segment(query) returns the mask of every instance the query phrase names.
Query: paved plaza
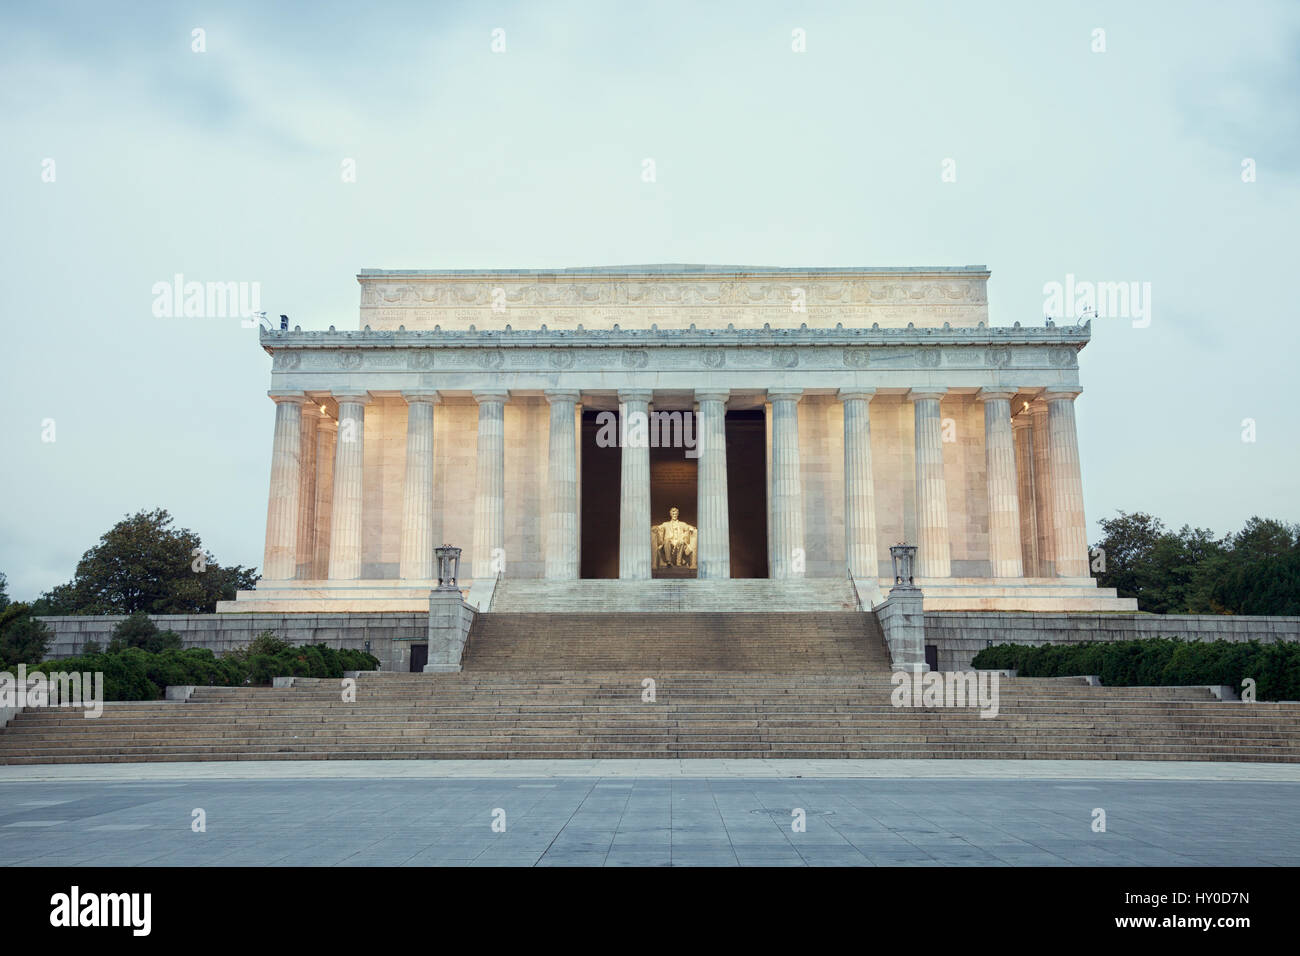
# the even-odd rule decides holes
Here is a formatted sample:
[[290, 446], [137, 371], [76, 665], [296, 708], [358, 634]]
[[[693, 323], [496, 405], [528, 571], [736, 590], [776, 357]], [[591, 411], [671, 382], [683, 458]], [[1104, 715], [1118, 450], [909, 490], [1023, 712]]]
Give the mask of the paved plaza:
[[[169, 765], [85, 767], [0, 769], [0, 865], [320, 865], [628, 866], [1007, 865], [1295, 865], [1300, 863], [1300, 784], [1293, 769], [1278, 772], [1264, 765], [1176, 765], [1162, 778], [1157, 769], [1104, 762], [1006, 762], [979, 775], [963, 763], [916, 761], [929, 769], [902, 776], [869, 775], [841, 762], [841, 776], [815, 766], [717, 769], [707, 777], [663, 760], [658, 774], [570, 771], [569, 775], [526, 774], [528, 762], [477, 762], [479, 777], [406, 760], [407, 775], [385, 775], [383, 768], [327, 763], [265, 767], [208, 764], [209, 776], [158, 773]], [[1106, 832], [1094, 832], [1095, 810], [1105, 810]], [[192, 829], [199, 809], [206, 831]]]

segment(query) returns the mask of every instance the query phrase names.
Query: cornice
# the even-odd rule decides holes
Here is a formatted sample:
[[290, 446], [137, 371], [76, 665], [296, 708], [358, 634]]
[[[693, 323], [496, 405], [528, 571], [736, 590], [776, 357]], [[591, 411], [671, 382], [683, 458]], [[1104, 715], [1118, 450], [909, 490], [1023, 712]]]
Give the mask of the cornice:
[[609, 330], [589, 329], [516, 329], [420, 330], [339, 330], [317, 331], [260, 329], [259, 342], [269, 354], [281, 349], [499, 348], [598, 348], [635, 346], [646, 348], [752, 347], [789, 346], [906, 346], [929, 345], [972, 346], [1055, 346], [1082, 349], [1091, 338], [1091, 324], [1056, 326], [1049, 320], [1046, 327], [987, 327], [982, 324], [975, 327], [927, 327], [815, 328], [773, 328], [768, 324], [760, 328], [688, 329], [623, 329], [616, 325]]

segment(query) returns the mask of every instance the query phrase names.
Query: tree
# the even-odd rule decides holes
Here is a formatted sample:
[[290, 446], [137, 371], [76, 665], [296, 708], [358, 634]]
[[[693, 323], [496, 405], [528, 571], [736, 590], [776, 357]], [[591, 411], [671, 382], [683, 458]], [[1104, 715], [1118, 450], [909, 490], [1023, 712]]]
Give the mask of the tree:
[[1210, 561], [1226, 554], [1226, 542], [1217, 540], [1211, 531], [1204, 529], [1193, 529], [1185, 525], [1177, 533], [1167, 532], [1159, 536], [1135, 570], [1140, 607], [1144, 610], [1156, 613], [1173, 614], [1189, 613], [1198, 588], [1204, 589], [1205, 581], [1197, 572]]
[[1230, 613], [1254, 615], [1300, 615], [1300, 549], [1294, 549], [1284, 554], [1266, 555], [1257, 559], [1233, 564], [1213, 586], [1212, 597]]
[[180, 636], [172, 631], [161, 631], [145, 612], [135, 612], [116, 625], [112, 633], [108, 649], [108, 653], [115, 653], [130, 647], [138, 647], [150, 653], [157, 653], [169, 649], [182, 650], [182, 642]]
[[201, 545], [199, 537], [188, 529], [174, 529], [171, 515], [164, 508], [127, 516], [102, 536], [99, 543], [83, 554], [72, 581], [44, 593], [36, 605], [40, 614], [212, 613], [218, 600], [234, 599], [236, 590], [253, 588], [259, 577], [254, 569], [240, 566], [222, 567]]
[[6, 604], [0, 612], [0, 666], [7, 670], [20, 663], [36, 665], [45, 659], [53, 635], [50, 627], [32, 617], [32, 606], [18, 601]]
[[7, 591], [7, 576], [2, 572], [0, 572], [0, 611], [2, 611], [9, 605], [10, 601]]
[[1232, 537], [1232, 547], [1234, 555], [1245, 561], [1253, 561], [1266, 557], [1283, 555], [1295, 548], [1300, 540], [1300, 526], [1293, 526], [1271, 519], [1263, 519], [1253, 515], [1246, 523], [1241, 531]]
[[1119, 597], [1139, 598], [1142, 585], [1138, 575], [1149, 561], [1157, 541], [1164, 532], [1164, 525], [1159, 519], [1142, 512], [1128, 514], [1120, 510], [1117, 518], [1103, 519], [1099, 522], [1104, 533], [1103, 538], [1093, 547], [1103, 549], [1105, 557], [1105, 571], [1097, 575], [1098, 586], [1116, 588]]

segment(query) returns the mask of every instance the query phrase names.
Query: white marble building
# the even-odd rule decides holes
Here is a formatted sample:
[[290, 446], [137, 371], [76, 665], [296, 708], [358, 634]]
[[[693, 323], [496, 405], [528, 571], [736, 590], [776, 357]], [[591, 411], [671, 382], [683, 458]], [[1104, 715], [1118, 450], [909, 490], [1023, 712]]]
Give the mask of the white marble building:
[[[263, 331], [260, 343], [271, 356], [275, 421], [263, 580], [217, 611], [426, 610], [436, 544], [464, 547], [465, 584], [484, 594], [494, 581], [548, 582], [538, 593], [573, 594], [586, 578], [648, 580], [652, 573], [651, 530], [675, 506], [698, 531], [698, 567], [681, 586], [716, 592], [741, 578], [781, 579], [783, 594], [822, 582], [852, 583], [864, 603], [891, 584], [889, 545], [915, 543], [927, 610], [1133, 610], [1133, 604], [1095, 586], [1090, 576], [1074, 405], [1081, 391], [1076, 354], [1089, 342], [1090, 326], [989, 327], [985, 267], [894, 269], [796, 269], [698, 266], [650, 266], [539, 271], [361, 271], [360, 331]], [[618, 412], [624, 424], [643, 414], [679, 412], [692, 427], [696, 449], [661, 448], [654, 426], [649, 448], [625, 424], [622, 446], [595, 445], [600, 412]]]

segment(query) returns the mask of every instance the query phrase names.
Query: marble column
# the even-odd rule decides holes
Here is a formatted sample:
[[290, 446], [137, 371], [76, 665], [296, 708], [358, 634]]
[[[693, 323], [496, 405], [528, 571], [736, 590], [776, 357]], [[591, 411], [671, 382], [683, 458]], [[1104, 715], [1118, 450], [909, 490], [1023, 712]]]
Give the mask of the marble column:
[[651, 390], [619, 390], [618, 395], [620, 404], [621, 468], [619, 550], [619, 579], [650, 579], [652, 570], [649, 453], [649, 403], [652, 397]]
[[1078, 450], [1074, 400], [1081, 390], [1076, 387], [1067, 389], [1047, 389], [1042, 396], [1048, 407], [1048, 429], [1053, 523], [1055, 536], [1055, 569], [1057, 577], [1086, 577], [1090, 574], [1083, 501], [1080, 462]]
[[798, 416], [798, 405], [803, 393], [802, 389], [783, 388], [767, 390], [772, 409], [772, 440], [771, 519], [772, 559], [771, 578], [784, 579], [804, 576], [806, 557], [804, 546], [802, 488], [800, 466]]
[[1031, 404], [1030, 412], [1032, 431], [1034, 496], [1038, 559], [1036, 572], [1039, 577], [1052, 577], [1056, 575], [1055, 564], [1056, 545], [1051, 492], [1051, 472], [1049, 450], [1048, 409], [1045, 402], [1038, 400]]
[[324, 416], [319, 406], [309, 400], [301, 406], [300, 443], [300, 480], [295, 578], [310, 579], [313, 575], [316, 532], [316, 501], [318, 426]]
[[361, 577], [364, 453], [364, 411], [371, 398], [366, 392], [337, 393], [333, 394], [338, 404], [338, 430], [334, 464], [330, 543], [329, 580], [355, 580]]
[[729, 390], [697, 389], [694, 396], [698, 403], [697, 472], [698, 536], [698, 579], [730, 579], [729, 509], [725, 413]]
[[545, 578], [555, 580], [577, 580], [579, 575], [577, 420], [575, 412], [581, 397], [577, 390], [548, 390], [543, 393], [550, 405], [545, 550]]
[[1039, 576], [1036, 510], [1034, 496], [1034, 453], [1032, 417], [1026, 410], [1012, 418], [1012, 430], [1016, 447], [1017, 483], [1018, 502], [1020, 511], [1020, 533], [1022, 564], [1026, 576]]
[[315, 529], [313, 567], [310, 577], [317, 580], [327, 579], [329, 568], [333, 483], [333, 473], [338, 425], [336, 421], [323, 415], [317, 429], [316, 473], [315, 488]]
[[276, 404], [263, 570], [263, 577], [268, 581], [289, 580], [295, 578], [301, 484], [301, 430], [302, 408], [309, 399], [301, 392], [271, 390], [268, 394]]
[[879, 576], [879, 561], [875, 512], [875, 497], [871, 450], [870, 403], [875, 393], [875, 388], [840, 389], [838, 396], [843, 404], [844, 430], [844, 473], [845, 503], [844, 518], [847, 568], [852, 576], [873, 581]]
[[472, 576], [475, 581], [493, 579], [505, 565], [504, 543], [505, 539], [504, 516], [505, 455], [504, 406], [509, 397], [507, 390], [482, 390], [472, 392], [479, 409], [478, 422], [475, 515], [472, 557]]
[[1017, 390], [986, 387], [980, 389], [976, 397], [984, 406], [986, 467], [989, 533], [989, 557], [993, 578], [1023, 577], [1024, 571], [1020, 536], [1019, 491], [1016, 467], [1015, 444], [1012, 431], [1010, 404]]
[[946, 388], [911, 389], [907, 395], [914, 408], [916, 522], [918, 541], [916, 576], [926, 578], [951, 577], [951, 565], [947, 494], [942, 443], [941, 399], [946, 395]]
[[399, 579], [427, 581], [435, 576], [433, 552], [434, 547], [433, 530], [434, 410], [440, 399], [437, 392], [405, 392], [401, 394], [407, 405], [406, 455], [403, 498], [403, 515], [400, 542]]

